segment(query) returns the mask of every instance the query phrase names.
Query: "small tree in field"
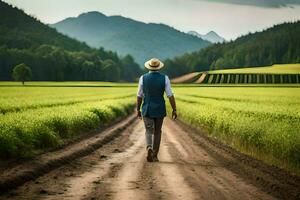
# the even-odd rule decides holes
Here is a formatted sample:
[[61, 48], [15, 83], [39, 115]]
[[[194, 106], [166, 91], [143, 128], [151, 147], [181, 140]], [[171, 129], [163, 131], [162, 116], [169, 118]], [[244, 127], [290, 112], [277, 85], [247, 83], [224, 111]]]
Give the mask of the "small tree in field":
[[26, 65], [23, 63], [21, 64], [20, 64], [14, 67], [12, 75], [15, 81], [21, 81], [24, 86], [24, 82], [30, 80], [32, 75], [32, 73], [31, 68]]

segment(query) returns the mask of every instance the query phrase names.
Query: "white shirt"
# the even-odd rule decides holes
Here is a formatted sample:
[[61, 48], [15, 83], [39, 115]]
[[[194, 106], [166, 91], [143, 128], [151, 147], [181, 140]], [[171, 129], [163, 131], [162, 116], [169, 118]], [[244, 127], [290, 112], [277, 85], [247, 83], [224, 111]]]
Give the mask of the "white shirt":
[[[173, 95], [171, 87], [170, 81], [168, 77], [168, 76], [165, 75], [165, 92], [167, 96], [168, 97], [174, 96]], [[143, 77], [142, 75], [139, 79], [139, 83], [138, 88], [137, 96], [142, 98], [144, 97], [143, 88]], [[151, 71], [148, 73], [152, 73]]]

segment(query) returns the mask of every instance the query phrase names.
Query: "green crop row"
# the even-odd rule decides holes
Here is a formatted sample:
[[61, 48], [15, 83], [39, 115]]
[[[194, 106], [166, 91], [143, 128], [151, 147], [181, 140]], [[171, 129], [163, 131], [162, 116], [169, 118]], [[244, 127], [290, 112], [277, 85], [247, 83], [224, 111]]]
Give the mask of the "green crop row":
[[25, 111], [30, 109], [34, 109], [46, 107], [52, 107], [59, 106], [76, 104], [86, 102], [93, 102], [108, 99], [115, 99], [128, 97], [133, 96], [135, 92], [130, 88], [79, 88], [62, 87], [58, 88], [52, 87], [0, 87], [0, 113], [5, 114], [11, 112], [20, 112]]
[[126, 116], [132, 111], [134, 104], [134, 99], [131, 97], [125, 97], [125, 98], [113, 100], [112, 99], [92, 102], [87, 102], [70, 105], [40, 108], [29, 110], [22, 112], [13, 112], [0, 115], [0, 158], [7, 158], [24, 157], [31, 156], [37, 150], [42, 150], [59, 146], [64, 143], [64, 139], [71, 138], [79, 134], [101, 126], [114, 120], [119, 117]]
[[250, 74], [252, 73], [246, 74], [223, 74], [219, 73], [221, 74], [207, 74], [204, 79], [202, 83], [215, 84], [299, 84], [300, 82], [300, 74]]
[[210, 135], [219, 139], [244, 152], [273, 164], [280, 166], [298, 170], [300, 169], [300, 136], [299, 132], [300, 128], [300, 88], [189, 88], [176, 88], [175, 93], [177, 98], [178, 112], [181, 120], [197, 128], [201, 127], [206, 129]]

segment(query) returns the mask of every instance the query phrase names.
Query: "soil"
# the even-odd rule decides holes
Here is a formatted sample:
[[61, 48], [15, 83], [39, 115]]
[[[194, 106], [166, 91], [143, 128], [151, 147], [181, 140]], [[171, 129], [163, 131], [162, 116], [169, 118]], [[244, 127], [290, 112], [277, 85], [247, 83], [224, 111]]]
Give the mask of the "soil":
[[[150, 163], [146, 161], [146, 153], [143, 122], [131, 116], [108, 129], [102, 131], [92, 137], [86, 138], [71, 145], [66, 146], [62, 149], [45, 154], [35, 161], [28, 161], [20, 165], [12, 167], [1, 172], [0, 176], [2, 183], [2, 191], [0, 199], [85, 199], [89, 200], [98, 199], [144, 199], [148, 200], [165, 199], [203, 199], [207, 200], [212, 199], [300, 199], [300, 178], [285, 171], [265, 164], [241, 153], [208, 137], [199, 130], [193, 129], [180, 122], [172, 120], [168, 118], [164, 121], [161, 146], [159, 156], [160, 162]], [[9, 187], [4, 188], [5, 183], [10, 183]], [[40, 170], [38, 174], [35, 170]]]

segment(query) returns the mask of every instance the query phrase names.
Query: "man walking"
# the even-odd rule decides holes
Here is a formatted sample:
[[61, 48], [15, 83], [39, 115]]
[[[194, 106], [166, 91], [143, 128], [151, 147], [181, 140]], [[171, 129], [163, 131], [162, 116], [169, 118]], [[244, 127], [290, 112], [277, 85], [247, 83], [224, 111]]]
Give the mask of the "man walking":
[[[171, 89], [169, 77], [158, 72], [164, 65], [159, 59], [154, 58], [144, 63], [146, 68], [150, 71], [149, 72], [140, 77], [137, 95], [137, 117], [143, 118], [144, 123], [146, 131], [147, 159], [148, 162], [159, 162], [157, 155], [158, 155], [161, 138], [161, 131], [163, 120], [166, 115], [166, 109], [164, 97], [164, 93], [165, 91], [173, 110], [172, 113], [172, 118], [175, 119], [177, 118], [176, 109], [176, 105], [174, 96]], [[143, 101], [142, 109], [142, 113], [140, 109], [142, 103]]]

